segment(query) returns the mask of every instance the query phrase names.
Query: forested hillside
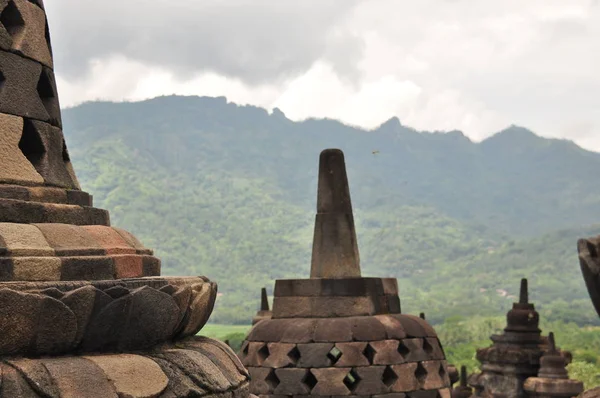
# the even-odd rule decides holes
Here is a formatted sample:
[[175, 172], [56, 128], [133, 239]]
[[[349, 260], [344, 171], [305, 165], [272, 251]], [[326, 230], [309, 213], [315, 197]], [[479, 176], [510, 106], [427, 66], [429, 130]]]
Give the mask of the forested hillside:
[[338, 147], [345, 151], [364, 274], [399, 277], [403, 309], [408, 312], [424, 311], [434, 321], [453, 315], [499, 315], [513, 302], [521, 276], [530, 278], [531, 296], [545, 316], [558, 320], [571, 320], [581, 324], [597, 322], [579, 271], [576, 253], [576, 238], [600, 233], [600, 186], [594, 183], [600, 166], [600, 154], [585, 151], [569, 141], [544, 139], [523, 128], [513, 126], [480, 143], [474, 143], [459, 132], [440, 133], [416, 132], [393, 118], [374, 131], [365, 131], [330, 120], [289, 121], [278, 109], [271, 114], [260, 108], [238, 106], [223, 99], [169, 96], [136, 103], [89, 103], [64, 111], [63, 122], [71, 156], [83, 188], [94, 195], [96, 205], [111, 210], [112, 223], [132, 231], [163, 259], [163, 274], [203, 274], [217, 281], [221, 295], [212, 321], [227, 323], [247, 323], [258, 303], [260, 286], [271, 288], [274, 278], [308, 276], [316, 187], [316, 175], [319, 151], [328, 147]]

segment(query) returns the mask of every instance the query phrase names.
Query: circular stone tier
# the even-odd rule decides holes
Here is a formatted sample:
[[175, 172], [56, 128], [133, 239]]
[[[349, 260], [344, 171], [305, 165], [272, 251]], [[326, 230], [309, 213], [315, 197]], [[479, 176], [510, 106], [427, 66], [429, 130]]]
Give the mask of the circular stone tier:
[[195, 335], [206, 323], [213, 309], [217, 291], [216, 285], [203, 277], [153, 277], [89, 282], [82, 281], [64, 282], [0, 282], [0, 356], [23, 355], [58, 355], [70, 352], [104, 352], [147, 349], [159, 343]]
[[0, 227], [0, 281], [50, 281], [101, 280], [155, 276], [160, 275], [160, 260], [152, 255], [152, 251], [144, 247], [133, 235], [122, 229], [100, 225], [77, 226], [68, 224], [47, 223], [33, 224], [20, 224], [1, 222]]
[[57, 397], [113, 398], [122, 397], [138, 398], [157, 397], [218, 397], [239, 398], [248, 396], [249, 386], [248, 374], [236, 356], [229, 347], [218, 341], [202, 337], [193, 337], [177, 342], [177, 345], [165, 344], [142, 353], [110, 354], [33, 359], [15, 358], [3, 358], [0, 364], [0, 398], [29, 397]]
[[403, 392], [408, 397], [450, 397], [448, 368], [443, 350], [433, 328], [425, 321], [416, 316], [397, 314], [332, 318], [282, 318], [259, 321], [254, 327], [243, 344], [239, 355], [243, 364], [247, 367], [252, 379], [251, 393], [262, 396], [295, 396], [299, 395], [334, 396], [338, 395], [396, 397]]

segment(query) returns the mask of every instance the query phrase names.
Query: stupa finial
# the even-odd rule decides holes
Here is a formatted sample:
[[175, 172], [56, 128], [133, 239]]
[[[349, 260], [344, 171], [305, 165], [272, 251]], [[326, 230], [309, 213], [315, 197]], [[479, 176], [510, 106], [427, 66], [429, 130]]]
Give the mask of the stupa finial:
[[521, 279], [520, 291], [519, 302], [521, 304], [528, 304], [528, 281], [526, 278], [522, 278], [524, 279]]
[[268, 301], [266, 288], [263, 287], [261, 290], [261, 305], [260, 310], [263, 311], [269, 311], [269, 305]]
[[311, 278], [337, 278], [360, 277], [360, 261], [348, 182], [343, 152], [338, 149], [327, 149], [321, 152], [319, 167], [317, 206], [317, 212], [315, 223], [311, 269]]

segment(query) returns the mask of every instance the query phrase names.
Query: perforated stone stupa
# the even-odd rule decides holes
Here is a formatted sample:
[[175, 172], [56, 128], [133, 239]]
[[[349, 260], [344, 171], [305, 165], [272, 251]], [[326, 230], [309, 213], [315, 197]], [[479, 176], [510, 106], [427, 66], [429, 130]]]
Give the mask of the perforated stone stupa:
[[233, 352], [221, 342], [195, 336], [209, 318], [216, 296], [216, 285], [203, 277], [160, 277], [160, 261], [129, 232], [110, 226], [108, 211], [93, 208], [91, 196], [81, 190], [71, 163], [63, 134], [46, 16], [42, 0], [0, 0], [0, 397], [86, 397], [190, 397], [195, 396], [244, 397], [249, 395], [248, 374]]
[[434, 330], [426, 321], [416, 316], [401, 314], [396, 279], [361, 277], [358, 249], [343, 153], [339, 150], [331, 149], [322, 152], [320, 158], [317, 207], [310, 279], [276, 280], [271, 318], [259, 321], [249, 333], [239, 355], [251, 374], [251, 392], [262, 397], [321, 396], [365, 396], [399, 398], [404, 397], [439, 397], [450, 398], [450, 382], [444, 353]]

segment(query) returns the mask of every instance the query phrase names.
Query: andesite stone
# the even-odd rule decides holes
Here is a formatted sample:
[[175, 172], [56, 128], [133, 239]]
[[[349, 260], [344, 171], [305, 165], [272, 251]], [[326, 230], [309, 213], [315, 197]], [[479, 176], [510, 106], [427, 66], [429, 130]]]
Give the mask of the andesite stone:
[[47, 20], [42, 0], [0, 0], [0, 398], [69, 397], [101, 398], [120, 397], [209, 397], [249, 398], [249, 374], [231, 349], [222, 343], [196, 335], [208, 321], [217, 295], [217, 285], [204, 277], [160, 277], [160, 259], [128, 232], [111, 226], [108, 211], [93, 207], [92, 196], [82, 191], [73, 168], [63, 133]]
[[317, 205], [310, 279], [276, 280], [271, 318], [256, 322], [243, 343], [239, 355], [251, 375], [250, 392], [266, 398], [298, 397], [302, 396], [402, 398], [413, 397], [450, 398], [450, 374], [441, 345], [433, 328], [421, 317], [402, 314], [396, 279], [388, 278], [361, 277], [359, 255], [343, 152], [337, 149], [323, 150], [320, 156]]

